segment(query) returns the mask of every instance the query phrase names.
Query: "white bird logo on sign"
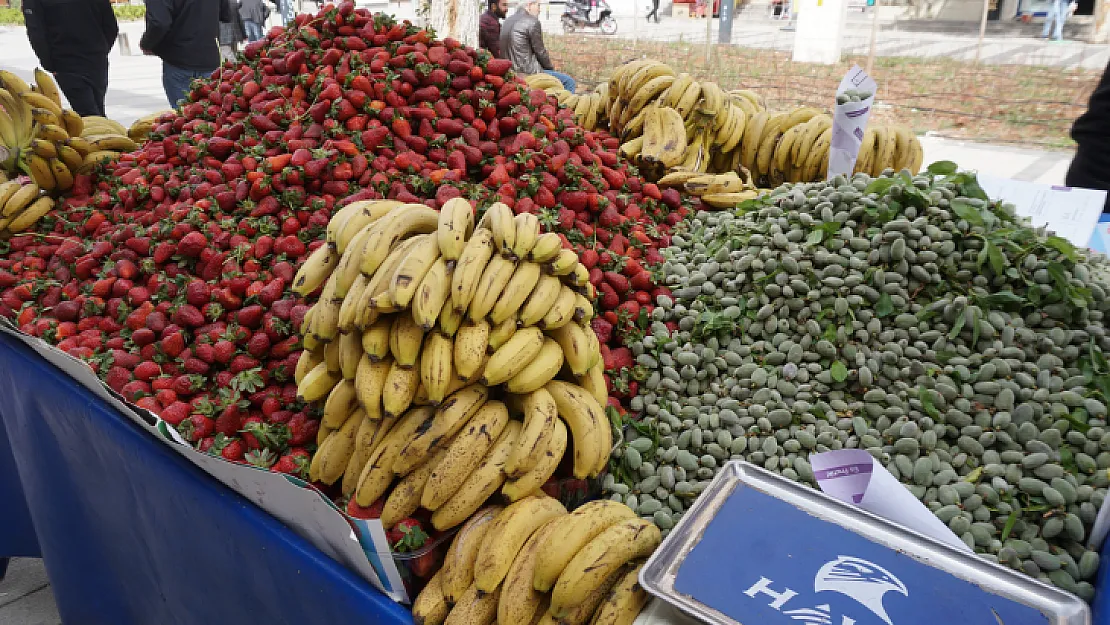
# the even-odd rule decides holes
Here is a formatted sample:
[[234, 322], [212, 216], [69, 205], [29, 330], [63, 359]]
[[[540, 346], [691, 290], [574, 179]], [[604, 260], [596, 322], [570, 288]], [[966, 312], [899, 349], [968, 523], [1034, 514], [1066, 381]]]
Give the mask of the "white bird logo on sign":
[[836, 560], [826, 563], [817, 573], [814, 584], [815, 592], [832, 591], [846, 595], [864, 606], [889, 625], [893, 624], [883, 605], [884, 594], [892, 590], [908, 597], [908, 590], [903, 582], [884, 568], [866, 560], [849, 556], [839, 556]]

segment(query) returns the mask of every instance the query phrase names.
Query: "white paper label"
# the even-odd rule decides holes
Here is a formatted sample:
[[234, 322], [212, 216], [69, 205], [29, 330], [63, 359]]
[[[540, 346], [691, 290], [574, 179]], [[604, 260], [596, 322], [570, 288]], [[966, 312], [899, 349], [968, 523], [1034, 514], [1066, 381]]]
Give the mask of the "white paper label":
[[809, 455], [809, 459], [817, 482], [822, 491], [844, 502], [849, 503], [918, 532], [962, 550], [970, 552], [970, 548], [916, 498], [904, 485], [899, 482], [865, 450], [855, 449], [843, 449]]
[[871, 112], [877, 88], [876, 82], [858, 65], [854, 65], [842, 80], [837, 90], [838, 97], [850, 90], [869, 92], [871, 96], [859, 102], [850, 102], [835, 105], [833, 115], [832, 132], [827, 173], [827, 179], [837, 175], [851, 176], [864, 136], [864, 132]]

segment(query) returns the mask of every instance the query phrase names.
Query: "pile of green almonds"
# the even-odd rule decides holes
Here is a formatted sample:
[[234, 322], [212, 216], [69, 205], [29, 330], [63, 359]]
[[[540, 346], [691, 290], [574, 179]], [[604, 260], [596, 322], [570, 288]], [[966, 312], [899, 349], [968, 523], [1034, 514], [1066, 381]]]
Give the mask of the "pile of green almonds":
[[630, 343], [638, 366], [627, 373], [642, 381], [631, 408], [642, 416], [627, 428], [603, 485], [606, 493], [668, 531], [726, 461], [740, 459], [814, 485], [808, 454], [846, 448], [866, 449], [977, 553], [1091, 599], [1099, 557], [1085, 542], [1110, 483], [1110, 431], [1106, 427], [1110, 366], [1102, 355], [1110, 350], [1103, 319], [1110, 306], [1110, 264], [1016, 218], [1012, 206], [988, 201], [973, 177], [942, 163], [915, 177], [890, 171], [880, 178], [838, 177], [827, 183], [786, 185], [731, 212], [698, 212], [681, 224], [662, 270], [674, 297], [661, 297], [643, 334]]

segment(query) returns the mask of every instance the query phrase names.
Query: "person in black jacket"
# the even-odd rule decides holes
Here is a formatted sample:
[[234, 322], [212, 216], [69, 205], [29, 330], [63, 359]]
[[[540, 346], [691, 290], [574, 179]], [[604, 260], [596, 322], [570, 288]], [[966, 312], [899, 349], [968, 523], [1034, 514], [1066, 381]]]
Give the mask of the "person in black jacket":
[[145, 0], [146, 12], [146, 29], [139, 44], [145, 54], [158, 56], [163, 62], [163, 86], [171, 106], [175, 106], [187, 96], [191, 82], [195, 79], [209, 77], [220, 64], [220, 54], [218, 41], [220, 22], [230, 23], [233, 19], [229, 0]]
[[56, 81], [68, 100], [72, 109], [82, 116], [105, 115], [105, 98], [108, 85], [108, 56], [118, 34], [118, 26], [110, 0], [24, 0], [22, 6], [28, 37], [42, 67], [53, 74]]
[[[1070, 134], [1077, 144], [1077, 150], [1066, 176], [1066, 184], [1070, 186], [1110, 191], [1110, 66], [1109, 64], [1089, 101], [1088, 110], [1075, 121]], [[1107, 198], [1103, 213], [1110, 213], [1110, 193]]]

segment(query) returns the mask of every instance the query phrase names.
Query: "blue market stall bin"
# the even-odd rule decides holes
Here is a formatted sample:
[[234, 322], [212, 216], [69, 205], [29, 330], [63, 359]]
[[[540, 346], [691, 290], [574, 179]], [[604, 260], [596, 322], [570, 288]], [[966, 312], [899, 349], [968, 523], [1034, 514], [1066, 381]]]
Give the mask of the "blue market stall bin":
[[261, 623], [373, 623], [383, 625], [412, 623], [409, 611], [324, 554], [278, 520], [203, 471], [11, 335], [0, 332], [0, 397], [4, 398], [4, 423], [62, 620], [83, 625], [175, 625]]
[[4, 425], [4, 406], [0, 404], [0, 579], [4, 578], [9, 557], [40, 557], [40, 551], [21, 484]]

